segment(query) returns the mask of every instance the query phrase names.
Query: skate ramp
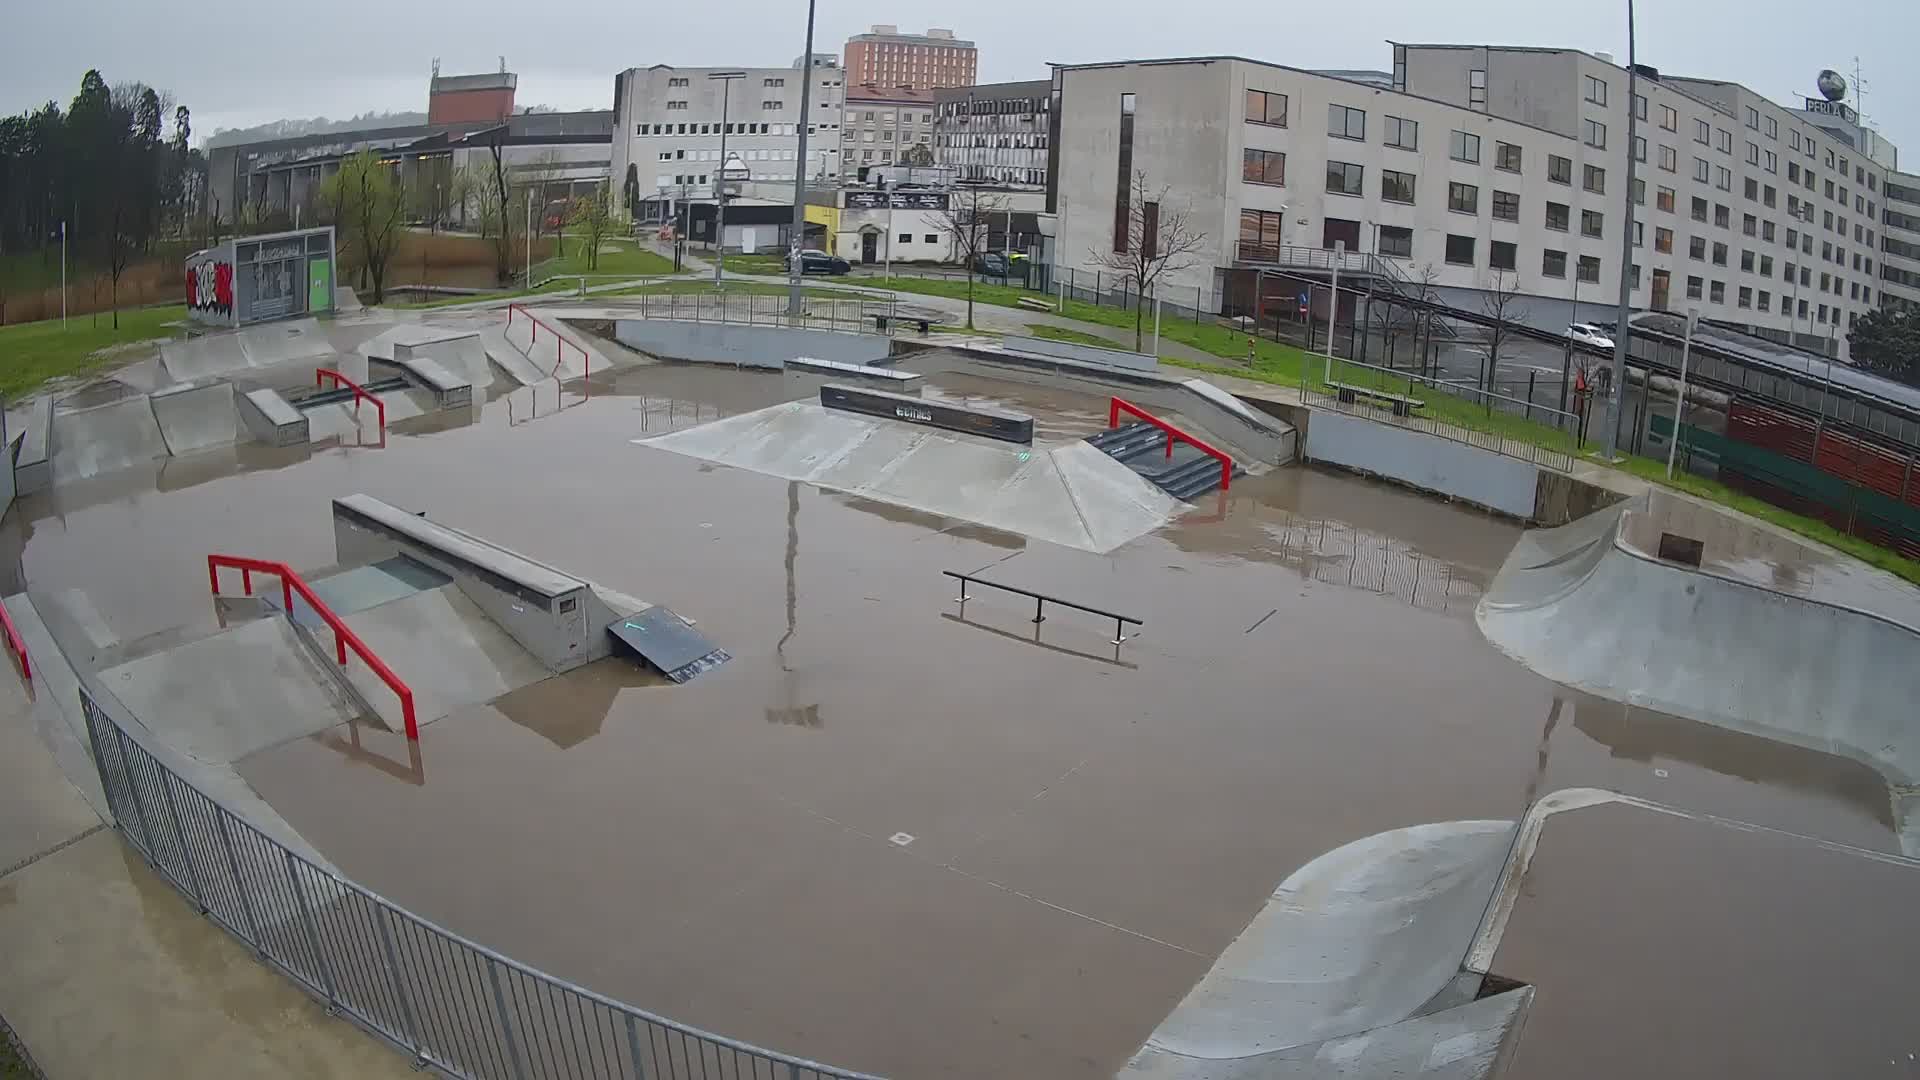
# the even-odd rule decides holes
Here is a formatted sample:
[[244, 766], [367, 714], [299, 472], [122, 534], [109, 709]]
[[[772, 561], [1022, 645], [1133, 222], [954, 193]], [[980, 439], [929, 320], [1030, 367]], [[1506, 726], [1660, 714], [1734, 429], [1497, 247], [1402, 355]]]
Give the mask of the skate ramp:
[[316, 319], [304, 318], [209, 333], [182, 341], [161, 344], [161, 364], [174, 381], [193, 382], [301, 360], [317, 359], [339, 353]]
[[170, 454], [149, 398], [143, 394], [92, 408], [58, 412], [53, 439], [52, 470], [55, 481], [62, 482], [94, 476], [166, 457]]
[[240, 426], [232, 383], [220, 381], [201, 384], [184, 384], [162, 390], [151, 397], [151, 406], [167, 449], [174, 456], [201, 450], [232, 445], [238, 438]]
[[[546, 665], [527, 651], [452, 583], [373, 606], [343, 617], [345, 622], [413, 691], [417, 719], [421, 724], [447, 715], [462, 706], [480, 703], [549, 676]], [[350, 661], [344, 674], [394, 731], [405, 730], [397, 696], [367, 666]]]
[[1324, 853], [1286, 878], [1247, 927], [1152, 1035], [1121, 1075], [1127, 1077], [1251, 1077], [1289, 1074], [1271, 1070], [1279, 1052], [1402, 1023], [1439, 995], [1460, 972], [1502, 872], [1517, 826], [1510, 821], [1458, 821], [1415, 826], [1377, 834]]
[[1912, 720], [1920, 692], [1920, 631], [1882, 616], [1659, 560], [1622, 541], [1634, 515], [1648, 512], [1646, 495], [1556, 529], [1531, 532], [1515, 547], [1476, 611], [1481, 630], [1496, 647], [1547, 678], [1602, 697], [1858, 760], [1878, 768], [1896, 791], [1894, 811], [1905, 851], [1920, 854], [1920, 803], [1910, 790], [1920, 781], [1920, 731]]
[[990, 527], [1101, 554], [1166, 523], [1185, 507], [1126, 467], [1079, 440], [1026, 447], [885, 419], [826, 409], [809, 401], [781, 404], [635, 443]]
[[509, 342], [501, 328], [493, 327], [481, 331], [482, 349], [487, 359], [511, 380], [521, 386], [534, 386], [547, 381], [547, 375], [532, 364], [521, 350]]

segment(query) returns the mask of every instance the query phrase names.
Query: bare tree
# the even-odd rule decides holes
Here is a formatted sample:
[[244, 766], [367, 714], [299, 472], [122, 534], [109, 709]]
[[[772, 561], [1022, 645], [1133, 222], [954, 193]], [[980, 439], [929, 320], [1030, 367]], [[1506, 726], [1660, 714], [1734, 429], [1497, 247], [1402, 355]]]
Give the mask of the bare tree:
[[596, 270], [601, 243], [612, 232], [614, 223], [606, 184], [598, 184], [589, 193], [572, 199], [568, 212], [568, 222], [577, 232], [586, 249], [585, 263], [589, 271]]
[[510, 185], [503, 157], [503, 146], [507, 131], [506, 125], [494, 129], [489, 145], [490, 164], [482, 191], [483, 213], [490, 213], [496, 228], [493, 238], [497, 282], [503, 286], [511, 280], [512, 221], [509, 211], [514, 186]]
[[1513, 336], [1513, 322], [1525, 316], [1525, 305], [1517, 302], [1519, 297], [1518, 277], [1501, 270], [1494, 270], [1491, 287], [1482, 293], [1481, 311], [1493, 322], [1486, 330], [1482, 346], [1483, 363], [1479, 386], [1485, 392], [1492, 392], [1502, 346]]
[[964, 263], [967, 273], [967, 329], [974, 329], [974, 287], [976, 263], [989, 249], [989, 225], [994, 216], [1007, 213], [1007, 202], [1002, 194], [979, 186], [968, 186], [954, 189], [949, 195], [946, 207], [935, 216], [937, 226], [949, 239], [953, 254]]
[[1089, 250], [1091, 259], [1097, 265], [1113, 272], [1123, 284], [1130, 284], [1135, 294], [1135, 352], [1143, 347], [1144, 299], [1164, 275], [1191, 266], [1208, 236], [1195, 227], [1188, 210], [1167, 205], [1171, 188], [1148, 189], [1145, 171], [1136, 171], [1130, 185], [1131, 192], [1123, 243]]

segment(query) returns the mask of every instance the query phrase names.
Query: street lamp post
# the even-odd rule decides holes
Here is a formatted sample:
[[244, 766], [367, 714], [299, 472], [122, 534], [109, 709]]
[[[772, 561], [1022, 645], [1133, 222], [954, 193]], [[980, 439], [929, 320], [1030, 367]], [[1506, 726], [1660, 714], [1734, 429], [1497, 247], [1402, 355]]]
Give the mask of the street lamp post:
[[1687, 385], [1688, 363], [1692, 336], [1698, 321], [1699, 311], [1698, 307], [1689, 307], [1686, 317], [1678, 392], [1675, 409], [1673, 428], [1670, 434], [1666, 473], [1667, 479], [1672, 480], [1676, 451], [1680, 436]]
[[808, 0], [808, 7], [804, 50], [802, 55], [803, 79], [800, 102], [801, 115], [797, 127], [798, 135], [797, 162], [789, 252], [789, 318], [797, 324], [802, 314], [802, 251], [805, 221], [805, 188], [808, 163], [807, 149], [809, 124], [811, 120], [811, 88], [815, 73], [812, 61], [816, 0]]
[[731, 82], [743, 78], [746, 73], [741, 70], [711, 72], [708, 77], [711, 81], [720, 81], [723, 86], [723, 106], [720, 133], [719, 166], [714, 175], [714, 191], [716, 198], [716, 238], [714, 272], [714, 284], [717, 292], [722, 286], [724, 255], [724, 230], [726, 201], [725, 178], [727, 163], [726, 143], [729, 114]]
[[1627, 0], [1628, 36], [1628, 55], [1627, 138], [1625, 146], [1626, 180], [1624, 187], [1624, 210], [1619, 277], [1620, 283], [1614, 339], [1615, 343], [1611, 382], [1608, 391], [1608, 413], [1603, 442], [1603, 458], [1610, 461], [1615, 459], [1619, 426], [1624, 398], [1625, 368], [1630, 336], [1632, 237], [1634, 221], [1633, 185], [1635, 168], [1634, 144], [1637, 137], [1637, 64], [1633, 0]]

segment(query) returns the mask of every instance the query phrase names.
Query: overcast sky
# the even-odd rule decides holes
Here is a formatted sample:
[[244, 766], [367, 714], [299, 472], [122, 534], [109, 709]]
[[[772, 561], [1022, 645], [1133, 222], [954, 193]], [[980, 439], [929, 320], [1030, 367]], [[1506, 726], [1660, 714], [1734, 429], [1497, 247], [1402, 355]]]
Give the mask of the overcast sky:
[[[802, 53], [804, 0], [735, 0], [694, 4], [639, 0], [448, 0], [408, 3], [374, 0], [263, 4], [255, 0], [94, 0], [84, 5], [50, 0], [0, 0], [0, 115], [71, 97], [87, 67], [99, 67], [110, 83], [134, 78], [171, 91], [193, 110], [196, 133], [284, 118], [423, 108], [433, 58], [447, 74], [496, 70], [500, 54], [520, 76], [518, 102], [570, 109], [609, 108], [614, 73], [649, 64], [780, 66]], [[1570, 46], [1627, 57], [1624, 1], [1455, 0], [1353, 0], [1307, 4], [1212, 0], [1141, 6], [1094, 0], [947, 2], [819, 0], [816, 51], [839, 53], [847, 36], [884, 21], [910, 32], [944, 26], [979, 44], [981, 81], [1044, 78], [1047, 63], [1229, 53], [1303, 68], [1389, 68], [1387, 40]], [[1869, 87], [1864, 110], [1885, 136], [1906, 150], [1902, 166], [1920, 172], [1920, 7], [1914, 0], [1640, 0], [1640, 61], [1673, 73], [1732, 80], [1794, 108], [1825, 66], [1852, 77], [1856, 54]]]

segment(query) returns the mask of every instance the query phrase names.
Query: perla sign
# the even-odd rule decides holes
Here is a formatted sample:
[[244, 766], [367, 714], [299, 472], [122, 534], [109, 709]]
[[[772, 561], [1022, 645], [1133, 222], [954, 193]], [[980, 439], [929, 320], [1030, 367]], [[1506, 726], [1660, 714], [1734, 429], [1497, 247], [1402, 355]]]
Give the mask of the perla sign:
[[1810, 98], [1804, 99], [1804, 112], [1840, 117], [1850, 123], [1857, 123], [1857, 114], [1848, 106], [1841, 102]]

